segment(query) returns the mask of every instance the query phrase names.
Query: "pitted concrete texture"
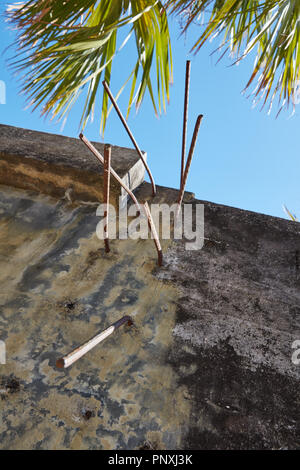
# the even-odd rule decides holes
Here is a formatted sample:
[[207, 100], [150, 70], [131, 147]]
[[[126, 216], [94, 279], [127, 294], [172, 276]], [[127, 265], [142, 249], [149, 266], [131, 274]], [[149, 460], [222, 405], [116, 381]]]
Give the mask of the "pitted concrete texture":
[[[0, 184], [10, 185], [14, 187], [38, 191], [51, 196], [60, 198], [66, 195], [67, 199], [87, 201], [103, 201], [103, 167], [87, 148], [80, 140], [63, 136], [19, 128], [0, 124]], [[145, 173], [143, 164], [135, 150], [112, 146], [111, 163], [112, 167], [128, 187], [133, 190], [143, 182]], [[115, 180], [111, 177], [111, 203], [118, 205], [119, 196], [124, 196], [124, 191]], [[103, 157], [103, 144], [92, 142]], [[145, 160], [148, 155], [144, 154]]]
[[[0, 365], [0, 448], [5, 449], [136, 449], [140, 448], [173, 449], [209, 449], [300, 448], [299, 416], [300, 405], [299, 386], [300, 366], [292, 363], [292, 342], [300, 337], [299, 312], [300, 288], [300, 225], [284, 220], [205, 202], [205, 245], [200, 251], [186, 251], [184, 240], [163, 241], [164, 265], [160, 270], [156, 264], [156, 254], [152, 240], [111, 240], [111, 253], [106, 254], [95, 232], [99, 218], [95, 216], [95, 207], [75, 206], [42, 195], [1, 186], [0, 195], [0, 261], [1, 293], [0, 338], [6, 342], [7, 365]], [[55, 368], [55, 360], [123, 316], [132, 315], [136, 327], [123, 327], [65, 371]], [[178, 196], [177, 191], [160, 187], [154, 202], [174, 202]], [[136, 194], [141, 198], [149, 194], [149, 185], [144, 183]], [[202, 203], [189, 197], [189, 204]]]

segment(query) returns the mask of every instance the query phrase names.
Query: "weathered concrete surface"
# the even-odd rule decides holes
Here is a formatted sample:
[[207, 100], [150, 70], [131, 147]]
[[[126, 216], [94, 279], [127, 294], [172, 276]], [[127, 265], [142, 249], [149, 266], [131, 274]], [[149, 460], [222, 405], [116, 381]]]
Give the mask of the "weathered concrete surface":
[[[67, 193], [66, 197], [76, 200], [89, 201], [103, 201], [103, 167], [80, 140], [63, 136], [19, 128], [0, 124], [0, 184], [10, 185], [19, 188], [33, 190], [55, 197], [61, 198]], [[144, 179], [144, 167], [135, 150], [112, 146], [111, 164], [122, 180], [132, 190], [141, 184]], [[124, 191], [112, 177], [111, 184], [111, 204], [118, 204], [119, 195], [124, 196]], [[103, 144], [92, 142], [98, 151], [103, 155]]]
[[[201, 251], [186, 251], [184, 241], [163, 242], [166, 263], [160, 270], [156, 266], [156, 253], [151, 240], [117, 240], [111, 242], [112, 252], [105, 255], [102, 242], [97, 239], [95, 208], [70, 206], [65, 202], [2, 186], [0, 193], [0, 269], [1, 293], [0, 338], [6, 340], [7, 364], [0, 367], [0, 448], [5, 449], [136, 449], [149, 441], [154, 448], [166, 449], [221, 448], [299, 448], [299, 377], [300, 367], [291, 363], [292, 342], [300, 337], [299, 312], [300, 266], [300, 224], [205, 202], [205, 244]], [[55, 368], [55, 359], [125, 314], [133, 315], [137, 329], [122, 329], [65, 371]], [[155, 201], [173, 202], [179, 194], [174, 190], [159, 188]], [[142, 198], [149, 193], [149, 185], [143, 184], [136, 194]]]

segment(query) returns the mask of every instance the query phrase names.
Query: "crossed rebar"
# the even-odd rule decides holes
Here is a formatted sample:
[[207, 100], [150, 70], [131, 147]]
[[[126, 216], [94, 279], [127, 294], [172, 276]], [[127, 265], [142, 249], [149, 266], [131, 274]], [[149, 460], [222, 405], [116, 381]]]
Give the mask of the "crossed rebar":
[[[131, 198], [135, 204], [137, 208], [139, 213], [141, 214], [141, 206], [133, 193], [127, 186], [113, 169], [110, 164], [110, 152], [111, 146], [107, 145], [103, 148], [105, 149], [104, 153], [108, 152], [104, 159], [101, 154], [85, 136], [82, 133], [78, 136], [81, 140], [89, 149], [101, 164], [104, 165], [104, 168], [107, 168], [104, 174], [104, 187], [105, 191], [104, 202], [106, 205], [105, 218], [106, 216], [105, 234], [104, 236], [106, 251], [109, 252], [108, 230], [107, 223], [108, 225], [108, 215], [109, 193], [109, 185], [108, 180], [110, 173], [128, 194]], [[145, 213], [148, 220], [148, 224], [153, 236], [154, 242], [157, 250], [158, 256], [158, 265], [161, 266], [162, 264], [162, 251], [158, 236], [155, 227], [151, 213], [148, 207], [147, 203], [142, 204]]]
[[[110, 180], [111, 174], [115, 179], [128, 194], [136, 206], [140, 215], [141, 213], [141, 206], [148, 220], [148, 225], [153, 236], [154, 241], [158, 256], [158, 265], [161, 266], [163, 261], [163, 256], [158, 234], [147, 201], [140, 204], [133, 193], [114, 170], [111, 165], [111, 145], [107, 144], [104, 145], [104, 155], [103, 157], [90, 141], [81, 133], [79, 137], [97, 159], [104, 167], [104, 202], [106, 206], [104, 214], [105, 221], [104, 230], [104, 240], [106, 253], [110, 251], [108, 226], [109, 208]], [[183, 199], [184, 191], [195, 148], [199, 130], [203, 116], [202, 114], [198, 115], [195, 125], [186, 163], [185, 162], [186, 133], [187, 129], [189, 89], [190, 69], [190, 61], [186, 61], [186, 68], [184, 104], [183, 121], [182, 144], [180, 181], [180, 189], [177, 204], [178, 204], [176, 218], [179, 213]], [[56, 363], [56, 367], [63, 368], [68, 367], [106, 338], [122, 325], [126, 323], [130, 325], [134, 324], [129, 316], [124, 316], [114, 323], [108, 328], [98, 334], [82, 345], [72, 351], [67, 355], [58, 359]], [[142, 162], [150, 177], [152, 188], [152, 195], [156, 195], [156, 187], [150, 170], [139, 147], [126, 122], [106, 82], [104, 80], [103, 85], [120, 119], [133, 143]]]

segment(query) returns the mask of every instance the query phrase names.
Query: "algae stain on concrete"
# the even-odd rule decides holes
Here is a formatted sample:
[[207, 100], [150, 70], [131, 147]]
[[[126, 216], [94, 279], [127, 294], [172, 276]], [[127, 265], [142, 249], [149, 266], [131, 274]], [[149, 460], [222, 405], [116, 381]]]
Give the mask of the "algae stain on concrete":
[[[153, 276], [153, 264], [147, 263], [140, 265], [142, 256], [150, 256], [153, 249], [151, 241], [141, 244], [138, 249], [132, 240], [114, 243], [117, 262], [112, 266], [109, 259], [100, 258], [93, 265], [92, 279], [81, 283], [81, 295], [89, 294], [94, 309], [93, 316], [99, 315], [99, 327], [104, 327], [126, 314], [133, 315], [135, 328], [124, 333], [120, 331], [102, 345], [91, 352], [81, 363], [75, 364], [69, 374], [70, 382], [65, 386], [71, 389], [78, 388], [78, 374], [88, 366], [89, 358], [93, 365], [100, 364], [97, 372], [98, 392], [104, 382], [109, 407], [104, 407], [101, 426], [115, 433], [121, 432], [126, 445], [126, 436], [130, 436], [137, 441], [139, 437], [133, 430], [137, 424], [144, 434], [153, 429], [161, 434], [161, 445], [165, 445], [163, 435], [172, 435], [173, 444], [178, 445], [182, 428], [188, 414], [188, 403], [183, 397], [184, 389], [177, 389], [175, 376], [171, 367], [164, 364], [164, 356], [172, 341], [172, 331], [175, 324], [175, 301], [177, 294], [173, 287], [164, 284]], [[63, 285], [69, 294], [68, 286], [72, 286], [75, 279], [79, 280], [82, 274], [81, 267], [85, 265], [83, 258], [88, 258], [90, 252], [96, 249], [100, 242], [96, 237], [81, 241], [76, 254], [68, 254], [63, 263], [70, 263], [70, 270], [66, 276], [71, 280]], [[76, 335], [74, 330], [61, 325], [66, 337], [73, 341], [77, 337], [79, 343], [95, 333], [94, 324], [90, 325], [87, 318], [73, 325], [80, 334]], [[97, 304], [93, 303], [93, 298], [103, 290], [104, 308], [101, 301]], [[59, 281], [54, 281], [51, 288], [52, 293], [59, 291]], [[78, 252], [81, 257], [81, 264], [74, 262], [73, 256], [78, 256]], [[115, 414], [110, 411], [117, 407], [121, 408]], [[124, 290], [125, 285], [128, 292], [119, 298]], [[174, 436], [174, 429], [178, 429], [178, 434]]]
[[[15, 233], [11, 254], [17, 253], [18, 264], [9, 267], [10, 286], [5, 295], [4, 309], [9, 360], [4, 373], [17, 375], [23, 385], [16, 396], [8, 395], [5, 400], [5, 410], [1, 409], [0, 446], [4, 448], [104, 448], [138, 448], [147, 440], [155, 439], [161, 448], [178, 448], [189, 413], [189, 402], [184, 399], [185, 390], [182, 386], [178, 387], [176, 374], [165, 358], [173, 340], [172, 331], [175, 325], [175, 307], [178, 294], [176, 288], [156, 278], [156, 253], [152, 240], [124, 240], [111, 242], [112, 252], [106, 256], [102, 244], [93, 231], [81, 227], [83, 215], [76, 209], [74, 216], [66, 215], [67, 225], [59, 228], [47, 227], [41, 229], [22, 230], [22, 222], [9, 221], [9, 230], [2, 232], [2, 253], [11, 234]], [[132, 315], [135, 324], [133, 328], [123, 327], [66, 371], [55, 370], [55, 358], [88, 339], [124, 315]], [[92, 418], [86, 421], [80, 414], [79, 409], [92, 410]]]

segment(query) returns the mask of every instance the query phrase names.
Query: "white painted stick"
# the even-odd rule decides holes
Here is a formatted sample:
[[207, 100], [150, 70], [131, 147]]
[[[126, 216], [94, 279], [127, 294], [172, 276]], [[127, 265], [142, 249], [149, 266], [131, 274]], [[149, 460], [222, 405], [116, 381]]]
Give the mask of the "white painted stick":
[[61, 358], [56, 361], [56, 366], [59, 368], [67, 368], [88, 352], [97, 345], [114, 332], [118, 327], [127, 322], [130, 323], [132, 322], [130, 316], [124, 316], [108, 328], [102, 332], [98, 334], [82, 345], [72, 351], [67, 355]]

